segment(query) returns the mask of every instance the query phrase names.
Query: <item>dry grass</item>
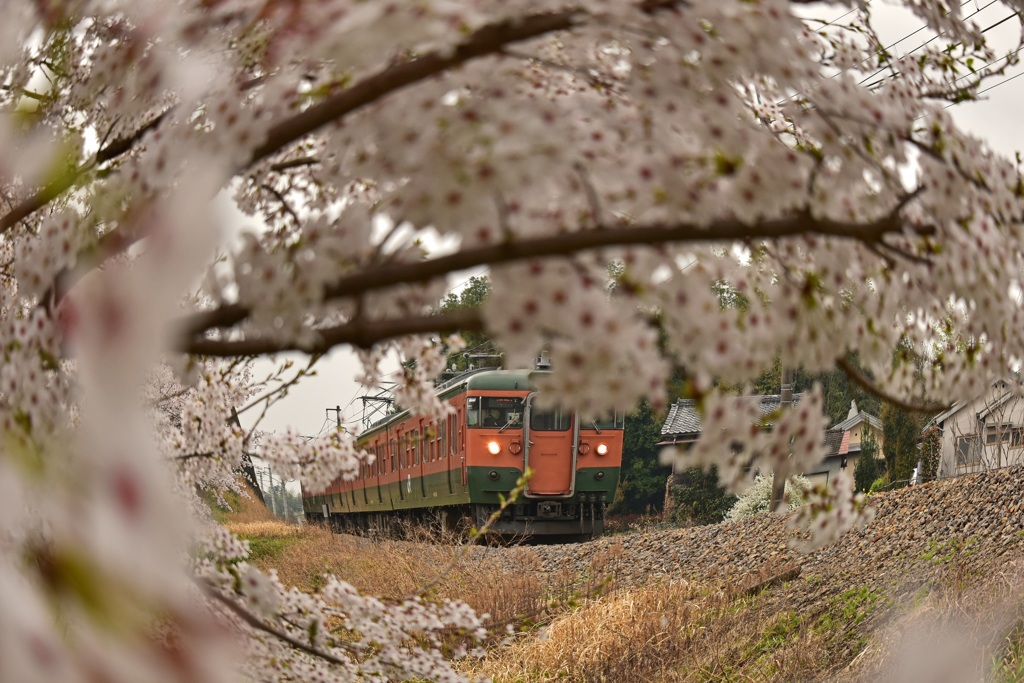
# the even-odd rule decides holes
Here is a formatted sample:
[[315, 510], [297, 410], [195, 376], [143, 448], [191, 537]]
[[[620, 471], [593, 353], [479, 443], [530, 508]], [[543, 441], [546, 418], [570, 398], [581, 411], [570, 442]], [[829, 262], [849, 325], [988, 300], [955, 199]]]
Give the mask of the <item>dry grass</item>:
[[899, 601], [904, 607], [893, 619], [876, 630], [867, 648], [836, 680], [846, 683], [886, 680], [933, 680], [952, 681], [983, 680], [1003, 682], [1024, 681], [1024, 624], [1020, 616], [1024, 611], [1024, 566], [1012, 561], [995, 572], [961, 562], [952, 562], [936, 578], [904, 589]]
[[247, 494], [241, 495], [231, 491], [222, 492], [224, 499], [231, 509], [225, 509], [218, 505], [213, 495], [207, 492], [206, 497], [217, 520], [223, 523], [240, 523], [273, 521], [277, 519], [264, 503], [254, 493], [250, 493], [243, 481], [239, 481], [239, 488]]
[[648, 681], [657, 682], [751, 680], [813, 680], [822, 668], [828, 634], [790, 612], [780, 614], [759, 607], [756, 599], [732, 597], [722, 586], [674, 580], [637, 589], [623, 590], [585, 603], [577, 609], [558, 617], [537, 633], [522, 636], [510, 647], [493, 650], [481, 665], [480, 672], [498, 681], [575, 681], [588, 682]]
[[[226, 527], [251, 542], [253, 562], [264, 568], [275, 567], [284, 583], [315, 591], [328, 573], [340, 577], [365, 593], [395, 600], [419, 594], [428, 599], [459, 599], [491, 617], [494, 636], [485, 659], [464, 663], [470, 674], [491, 676], [497, 683], [643, 681], [674, 683], [694, 681], [832, 681], [989, 680], [1004, 683], [1024, 681], [1024, 565], [1004, 564], [999, 572], [974, 564], [978, 559], [965, 552], [942, 556], [940, 569], [903, 583], [899, 589], [848, 585], [813, 605], [792, 600], [785, 583], [794, 565], [772, 565], [757, 573], [702, 582], [668, 581], [634, 589], [617, 585], [611, 572], [627, 560], [619, 543], [602, 547], [584, 572], [542, 573], [537, 555], [528, 549], [466, 552], [450, 539], [425, 538], [418, 542], [373, 539], [337, 534], [317, 525], [295, 526], [276, 521], [258, 501], [242, 501], [227, 516]], [[517, 634], [508, 640], [502, 634], [507, 625]], [[821, 582], [820, 576], [791, 579]]]
[[231, 532], [242, 537], [255, 537], [280, 538], [294, 536], [304, 533], [302, 527], [272, 518], [268, 520], [250, 521], [233, 521], [223, 525]]
[[535, 555], [527, 551], [517, 552], [518, 564], [513, 567], [500, 563], [496, 556], [467, 552], [455, 544], [371, 539], [335, 533], [319, 525], [292, 526], [277, 522], [228, 524], [228, 528], [250, 541], [255, 563], [263, 569], [275, 568], [283, 583], [305, 590], [316, 590], [323, 585], [325, 575], [333, 575], [350, 583], [363, 593], [395, 600], [417, 595], [432, 599], [459, 599], [472, 606], [478, 613], [491, 615], [491, 623], [497, 627], [535, 622], [550, 610], [552, 602], [571, 590], [569, 586], [543, 579]]

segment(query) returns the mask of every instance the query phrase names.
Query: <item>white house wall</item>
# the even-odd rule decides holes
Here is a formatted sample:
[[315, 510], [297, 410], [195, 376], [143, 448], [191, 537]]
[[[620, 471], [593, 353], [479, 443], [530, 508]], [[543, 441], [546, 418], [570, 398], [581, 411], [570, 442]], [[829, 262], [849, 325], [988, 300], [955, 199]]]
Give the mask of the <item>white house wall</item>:
[[[941, 426], [942, 430], [940, 476], [951, 476], [1024, 463], [1024, 399], [1015, 397], [1000, 401], [1006, 394], [1006, 388], [995, 388], [986, 396], [980, 397], [946, 419]], [[958, 447], [962, 449], [966, 445], [970, 451], [968, 457], [957, 457]]]

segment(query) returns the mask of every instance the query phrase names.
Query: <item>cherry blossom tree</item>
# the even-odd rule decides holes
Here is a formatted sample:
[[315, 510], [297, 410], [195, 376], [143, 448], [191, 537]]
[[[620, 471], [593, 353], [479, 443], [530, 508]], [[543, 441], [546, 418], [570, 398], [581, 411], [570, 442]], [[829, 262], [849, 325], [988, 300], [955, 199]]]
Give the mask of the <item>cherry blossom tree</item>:
[[[0, 275], [0, 680], [124, 681], [458, 679], [436, 644], [461, 632], [471, 648], [482, 622], [462, 604], [383, 603], [332, 579], [318, 596], [288, 590], [246, 562], [246, 544], [189, 513], [197, 486], [227, 484], [246, 453], [255, 453], [312, 490], [357, 470], [360, 455], [351, 435], [338, 432], [308, 443], [292, 431], [258, 437], [230, 420], [232, 406], [261, 414], [335, 346], [360, 350], [367, 387], [379, 382], [382, 358], [395, 350], [406, 360], [397, 399], [415, 411], [439, 413], [431, 385], [458, 330], [484, 332], [498, 341], [511, 365], [525, 365], [545, 347], [557, 368], [542, 388], [548, 398], [591, 413], [661, 402], [672, 366], [682, 368], [705, 413], [706, 438], [689, 451], [665, 455], [682, 467], [717, 465], [723, 483], [734, 487], [749, 464], [785, 477], [821, 458], [822, 397], [817, 389], [767, 431], [751, 430], [754, 403], [721, 396], [712, 386], [750, 381], [776, 359], [816, 372], [838, 366], [876, 395], [908, 408], [931, 408], [977, 392], [1024, 357], [1021, 306], [1021, 182], [1019, 165], [955, 126], [947, 105], [973, 98], [985, 81], [1015, 63], [1015, 51], [999, 55], [956, 2], [903, 1], [936, 39], [903, 57], [889, 53], [873, 28], [871, 6], [838, 2], [828, 24], [800, 0], [424, 0], [368, 2], [349, 0], [8, 0], [0, 27]], [[800, 510], [818, 544], [865, 518], [849, 482], [841, 479]], [[493, 292], [482, 309], [438, 311], [449, 273], [487, 265]], [[289, 351], [309, 353], [309, 363], [254, 378], [248, 359]], [[962, 321], [962, 345], [936, 343], [951, 311]], [[741, 309], [719, 307], [714, 283], [725, 283], [749, 303]], [[250, 217], [240, 234], [225, 217], [226, 202]], [[603, 284], [612, 261], [622, 264], [611, 296]], [[899, 348], [928, 358], [918, 370]]]

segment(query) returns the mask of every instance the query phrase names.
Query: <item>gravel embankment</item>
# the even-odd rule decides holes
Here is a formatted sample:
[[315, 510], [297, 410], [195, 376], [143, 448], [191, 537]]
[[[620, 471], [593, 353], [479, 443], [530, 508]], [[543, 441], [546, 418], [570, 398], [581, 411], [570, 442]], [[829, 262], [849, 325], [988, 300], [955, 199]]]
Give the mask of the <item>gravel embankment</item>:
[[799, 603], [852, 587], [887, 589], [927, 581], [954, 561], [963, 570], [979, 575], [996, 571], [1011, 559], [1024, 558], [1024, 468], [1016, 467], [983, 474], [970, 475], [873, 496], [876, 518], [864, 529], [845, 534], [835, 544], [808, 554], [789, 547], [795, 533], [787, 529], [785, 515], [766, 515], [746, 521], [682, 529], [655, 530], [611, 536], [588, 543], [505, 549], [477, 549], [482, 553], [499, 553], [510, 566], [534, 566], [539, 559], [543, 572], [593, 575], [593, 566], [613, 574], [616, 586], [633, 586], [666, 579], [720, 579], [730, 586], [746, 586], [798, 564], [803, 579], [787, 589], [808, 593], [789, 596]]

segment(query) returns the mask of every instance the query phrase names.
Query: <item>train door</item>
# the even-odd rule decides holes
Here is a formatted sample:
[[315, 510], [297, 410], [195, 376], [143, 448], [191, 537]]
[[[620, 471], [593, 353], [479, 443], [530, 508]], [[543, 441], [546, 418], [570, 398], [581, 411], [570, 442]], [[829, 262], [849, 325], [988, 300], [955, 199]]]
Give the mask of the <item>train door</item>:
[[370, 496], [369, 498], [372, 472], [371, 467], [373, 466], [369, 462], [364, 462], [362, 466], [362, 476], [361, 480], [362, 486], [362, 495], [363, 505], [369, 505], [370, 501]]
[[397, 440], [398, 469], [397, 472], [399, 496], [401, 501], [407, 500], [407, 491], [405, 478], [408, 474], [407, 460], [408, 454], [407, 444], [409, 436], [408, 434], [399, 433]]
[[524, 463], [533, 473], [526, 485], [526, 496], [569, 496], [573, 494], [576, 464], [576, 424], [572, 413], [561, 409], [541, 410], [534, 407], [535, 394], [531, 394], [527, 399], [525, 414], [525, 434]]
[[454, 430], [457, 426], [458, 422], [456, 415], [448, 415], [445, 419], [444, 427], [446, 431], [443, 451], [444, 465], [447, 475], [449, 494], [454, 494], [455, 490], [455, 483], [456, 471], [455, 467], [457, 451], [457, 445]]
[[457, 414], [457, 422], [455, 431], [457, 444], [457, 456], [459, 459], [459, 465], [461, 473], [461, 486], [464, 491], [468, 485], [468, 475], [466, 457], [466, 453], [467, 449], [466, 444], [465, 423], [465, 410], [463, 407]]
[[428, 498], [427, 483], [427, 476], [429, 468], [429, 446], [431, 437], [430, 430], [430, 426], [421, 421], [421, 426], [418, 443], [418, 459], [419, 465], [417, 469], [419, 476], [419, 480], [420, 484], [418, 494], [424, 499]]
[[379, 504], [384, 504], [384, 498], [382, 488], [382, 479], [386, 473], [387, 457], [386, 441], [381, 441], [377, 447], [376, 475], [377, 495]]

